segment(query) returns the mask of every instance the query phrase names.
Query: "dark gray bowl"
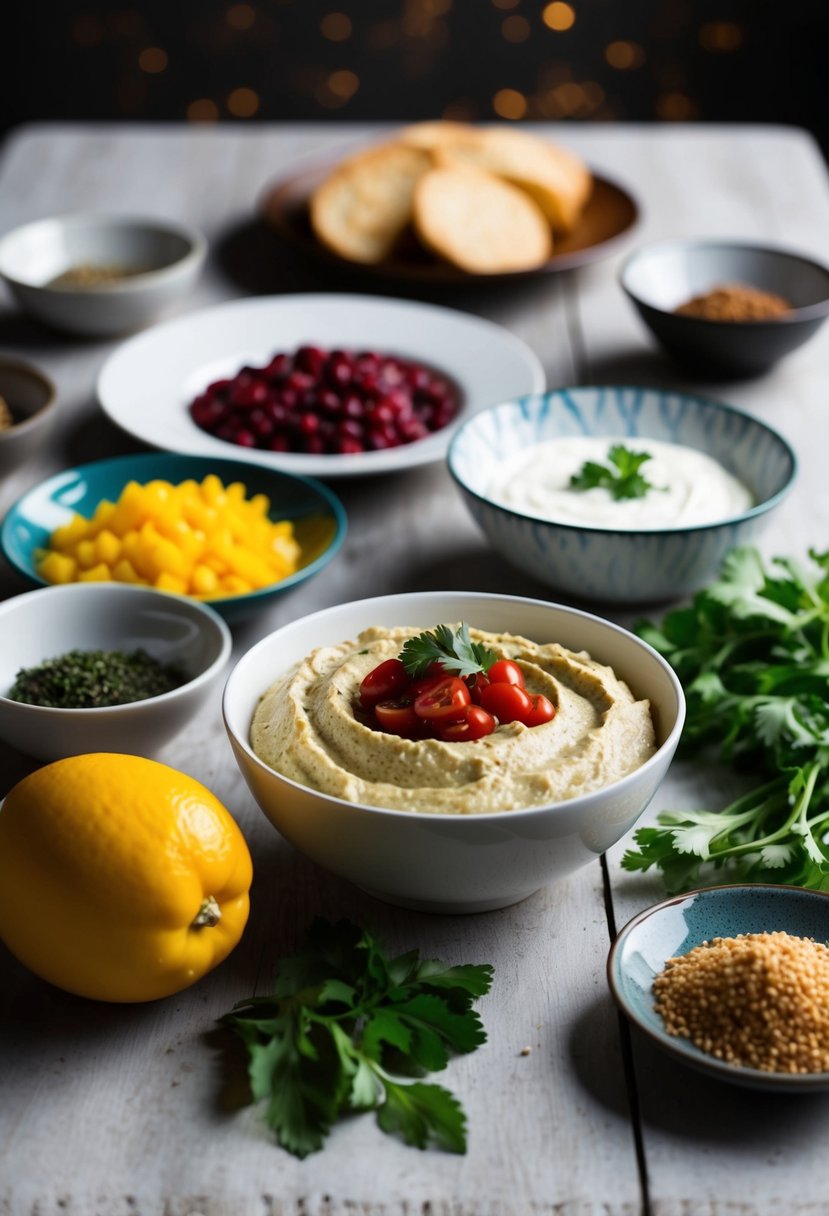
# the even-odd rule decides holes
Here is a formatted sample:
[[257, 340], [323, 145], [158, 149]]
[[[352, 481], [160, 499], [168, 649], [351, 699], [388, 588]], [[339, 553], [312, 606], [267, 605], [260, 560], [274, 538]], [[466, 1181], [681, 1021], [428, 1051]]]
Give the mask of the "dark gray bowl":
[[[760, 374], [808, 340], [829, 316], [829, 269], [812, 259], [787, 250], [727, 240], [686, 239], [661, 242], [638, 249], [625, 262], [620, 273], [621, 286], [665, 350], [685, 366], [702, 373], [747, 376]], [[715, 287], [738, 283], [781, 295], [793, 305], [791, 313], [769, 321], [728, 322], [678, 315], [674, 311], [680, 304]]]

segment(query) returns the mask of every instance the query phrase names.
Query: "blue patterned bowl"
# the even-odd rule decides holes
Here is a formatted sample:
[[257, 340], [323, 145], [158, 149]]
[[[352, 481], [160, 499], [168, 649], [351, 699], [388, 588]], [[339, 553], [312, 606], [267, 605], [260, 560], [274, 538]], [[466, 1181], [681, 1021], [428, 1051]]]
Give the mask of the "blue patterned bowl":
[[[448, 454], [449, 469], [471, 512], [497, 551], [515, 566], [546, 585], [581, 598], [626, 603], [681, 597], [699, 588], [715, 575], [724, 556], [733, 547], [750, 542], [760, 530], [769, 511], [779, 504], [791, 489], [796, 473], [796, 456], [783, 437], [754, 417], [716, 401], [679, 392], [637, 387], [592, 386], [565, 388], [500, 404], [477, 413], [455, 433]], [[741, 514], [713, 524], [667, 528], [649, 531], [627, 531], [546, 521], [494, 502], [488, 489], [501, 462], [534, 445], [559, 438], [580, 436], [647, 438], [686, 445], [709, 454], [750, 489], [755, 505]]]
[[76, 512], [90, 519], [101, 500], [116, 500], [131, 479], [143, 484], [159, 478], [177, 484], [191, 478], [200, 481], [209, 474], [216, 474], [224, 483], [243, 482], [249, 495], [264, 494], [270, 499], [270, 517], [274, 520], [291, 520], [303, 552], [300, 568], [292, 576], [249, 594], [210, 599], [209, 604], [227, 620], [237, 620], [270, 604], [273, 598], [302, 583], [322, 569], [339, 549], [347, 531], [346, 512], [338, 498], [324, 485], [312, 479], [265, 468], [247, 462], [165, 453], [146, 453], [100, 461], [61, 472], [29, 490], [8, 512], [0, 529], [0, 549], [9, 563], [33, 583], [46, 586], [36, 567], [36, 551], [45, 545], [52, 530], [67, 522]]
[[756, 885], [712, 887], [670, 899], [638, 914], [620, 931], [610, 951], [607, 968], [608, 982], [614, 999], [626, 1016], [657, 1045], [681, 1062], [716, 1078], [755, 1089], [813, 1091], [829, 1089], [829, 1073], [791, 1074], [773, 1073], [732, 1065], [700, 1050], [689, 1040], [667, 1034], [661, 1016], [655, 1011], [652, 992], [653, 981], [669, 958], [684, 954], [711, 938], [778, 931], [823, 942], [829, 941], [829, 894], [785, 885]]

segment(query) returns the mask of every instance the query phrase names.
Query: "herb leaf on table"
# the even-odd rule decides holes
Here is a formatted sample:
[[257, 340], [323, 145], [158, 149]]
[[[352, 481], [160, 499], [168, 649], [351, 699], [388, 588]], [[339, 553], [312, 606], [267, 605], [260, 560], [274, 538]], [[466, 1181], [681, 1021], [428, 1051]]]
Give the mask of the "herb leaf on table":
[[310, 927], [303, 950], [280, 961], [273, 995], [240, 1002], [222, 1019], [246, 1044], [252, 1099], [265, 1103], [265, 1119], [282, 1147], [301, 1158], [321, 1148], [334, 1121], [350, 1111], [376, 1109], [379, 1128], [422, 1150], [431, 1145], [462, 1154], [466, 1148], [466, 1119], [462, 1107], [448, 1090], [419, 1080], [429, 1072], [445, 1069], [451, 1054], [471, 1052], [487, 1038], [472, 1002], [489, 991], [493, 972], [491, 965], [448, 966], [436, 960], [422, 960], [416, 950], [390, 959], [370, 933], [344, 920], [335, 924], [317, 918]]
[[629, 871], [659, 868], [671, 893], [710, 881], [771, 881], [829, 890], [829, 552], [809, 552], [809, 563], [781, 556], [766, 562], [755, 548], [736, 549], [725, 559], [719, 580], [696, 595], [691, 605], [668, 613], [659, 625], [641, 621], [636, 631], [671, 663], [685, 688], [688, 712], [678, 755], [692, 757], [712, 748], [726, 764], [760, 775], [762, 783], [721, 810], [665, 811], [658, 816], [658, 826], [638, 829], [634, 838], [637, 847], [626, 852], [621, 865]]

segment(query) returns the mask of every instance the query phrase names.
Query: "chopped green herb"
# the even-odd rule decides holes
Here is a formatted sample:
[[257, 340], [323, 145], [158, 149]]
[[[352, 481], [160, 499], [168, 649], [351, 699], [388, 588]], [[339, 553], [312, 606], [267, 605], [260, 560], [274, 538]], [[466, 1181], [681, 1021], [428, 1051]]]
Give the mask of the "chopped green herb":
[[445, 1088], [419, 1080], [428, 1072], [445, 1068], [451, 1053], [468, 1053], [487, 1040], [478, 1015], [470, 1008], [473, 1000], [489, 991], [493, 968], [485, 965], [448, 966], [435, 960], [421, 960], [417, 949], [389, 959], [371, 934], [344, 920], [333, 924], [319, 918], [311, 925], [303, 951], [280, 961], [273, 994], [238, 1003], [221, 1021], [236, 1032], [246, 1045], [252, 1098], [266, 1103], [265, 1119], [282, 1147], [301, 1158], [321, 1148], [334, 1121], [343, 1114], [376, 1109], [379, 1128], [422, 1150], [431, 1145], [462, 1154], [466, 1148], [466, 1117], [456, 1098]]
[[440, 624], [432, 632], [426, 631], [406, 641], [399, 656], [409, 676], [415, 679], [425, 675], [432, 662], [439, 662], [449, 674], [455, 672], [462, 677], [488, 670], [497, 659], [497, 655], [482, 644], [471, 640], [468, 625], [462, 622], [454, 633], [449, 625]]
[[636, 631], [672, 664], [684, 685], [688, 712], [679, 755], [691, 756], [707, 748], [716, 748], [722, 761], [762, 775], [763, 783], [722, 810], [663, 811], [656, 826], [639, 829], [635, 835], [637, 849], [626, 852], [621, 863], [627, 870], [661, 869], [669, 891], [680, 891], [705, 882], [768, 881], [829, 890], [829, 553], [809, 552], [814, 566], [778, 556], [766, 564], [756, 548], [735, 549], [724, 562], [720, 579], [696, 596], [691, 606], [667, 613], [660, 627], [643, 621]]
[[98, 708], [129, 703], [159, 695], [182, 685], [189, 678], [176, 667], [162, 664], [140, 648], [134, 652], [74, 650], [32, 668], [20, 670], [8, 695], [9, 699], [28, 704], [54, 708]]
[[579, 490], [587, 490], [598, 487], [607, 489], [615, 500], [632, 499], [644, 497], [649, 490], [664, 490], [665, 487], [657, 487], [648, 481], [640, 472], [641, 466], [652, 458], [648, 452], [637, 453], [621, 445], [614, 445], [609, 448], [607, 465], [592, 461], [586, 461], [579, 472], [571, 477], [570, 487]]

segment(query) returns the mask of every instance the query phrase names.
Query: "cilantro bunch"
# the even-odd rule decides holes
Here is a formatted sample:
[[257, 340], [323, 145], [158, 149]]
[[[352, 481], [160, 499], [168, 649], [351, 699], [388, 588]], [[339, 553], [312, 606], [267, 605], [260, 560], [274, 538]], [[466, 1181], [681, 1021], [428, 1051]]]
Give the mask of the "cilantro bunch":
[[636, 631], [671, 663], [685, 687], [688, 716], [678, 754], [690, 757], [714, 748], [723, 762], [761, 776], [761, 784], [722, 810], [667, 811], [658, 816], [658, 825], [635, 832], [636, 849], [626, 852], [621, 863], [627, 870], [661, 869], [668, 891], [680, 891], [707, 881], [768, 881], [829, 890], [829, 553], [810, 552], [810, 563], [779, 557], [765, 563], [756, 548], [734, 549], [724, 563], [720, 579], [696, 596], [690, 606], [668, 613], [660, 626], [641, 622]]
[[470, 1053], [487, 1039], [472, 1002], [489, 991], [493, 969], [487, 965], [447, 966], [435, 960], [421, 960], [417, 949], [389, 959], [370, 933], [344, 920], [335, 924], [319, 919], [310, 928], [303, 951], [281, 960], [273, 995], [241, 1002], [221, 1020], [238, 1034], [247, 1048], [252, 1099], [266, 1101], [265, 1118], [281, 1146], [301, 1158], [321, 1148], [334, 1120], [349, 1112], [376, 1110], [379, 1128], [422, 1150], [431, 1144], [459, 1154], [466, 1150], [466, 1117], [456, 1098], [445, 1088], [419, 1080], [428, 1072], [445, 1069], [451, 1053]]

